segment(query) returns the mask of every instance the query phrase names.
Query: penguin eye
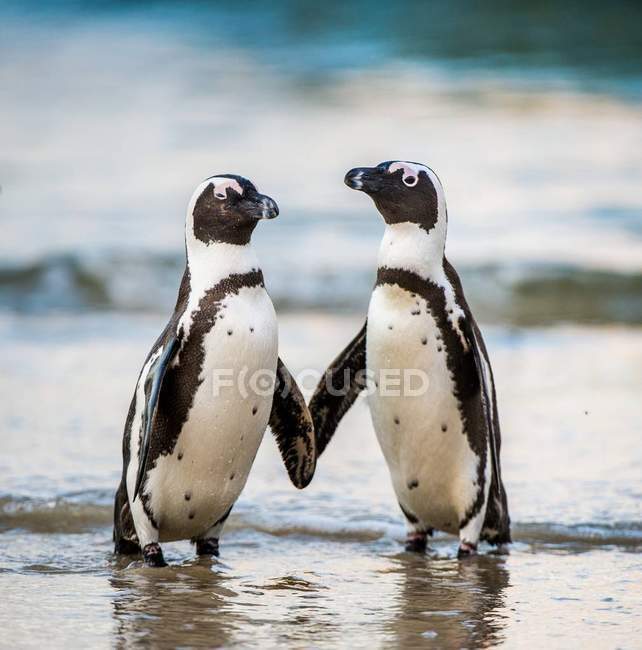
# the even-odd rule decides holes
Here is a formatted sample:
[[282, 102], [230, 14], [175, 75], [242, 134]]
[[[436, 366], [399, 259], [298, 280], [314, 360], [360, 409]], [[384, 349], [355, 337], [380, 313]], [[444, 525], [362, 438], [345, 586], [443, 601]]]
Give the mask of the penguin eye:
[[219, 200], [223, 200], [226, 199], [226, 191], [224, 190], [219, 190], [214, 192], [215, 197], [219, 199]]
[[405, 185], [409, 187], [413, 187], [417, 184], [418, 180], [418, 176], [404, 176], [403, 181]]

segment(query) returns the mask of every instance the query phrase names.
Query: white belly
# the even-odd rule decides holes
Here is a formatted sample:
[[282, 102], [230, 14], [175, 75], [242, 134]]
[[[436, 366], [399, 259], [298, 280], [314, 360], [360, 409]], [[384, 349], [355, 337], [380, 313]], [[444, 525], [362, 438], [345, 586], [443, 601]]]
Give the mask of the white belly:
[[[469, 447], [454, 394], [454, 387], [446, 362], [446, 351], [434, 319], [427, 310], [426, 301], [397, 287], [383, 285], [374, 289], [369, 308], [366, 352], [368, 369], [380, 386], [368, 397], [374, 427], [390, 472], [394, 489], [401, 505], [419, 519], [422, 524], [452, 533], [458, 533], [459, 523], [475, 498], [478, 459]], [[425, 381], [425, 389], [414, 396], [407, 394], [408, 383], [403, 381], [404, 371], [420, 371]], [[380, 372], [387, 370], [401, 378], [401, 387], [392, 387], [398, 394], [385, 395], [386, 384]], [[422, 382], [416, 377], [410, 383], [411, 390], [418, 390]]]
[[269, 420], [273, 395], [273, 379], [278, 357], [278, 338], [276, 318], [272, 303], [263, 287], [242, 288], [238, 295], [232, 295], [224, 300], [223, 316], [204, 338], [205, 357], [201, 374], [202, 382], [197, 390], [192, 406], [172, 454], [160, 457], [154, 469], [150, 472], [147, 491], [151, 497], [151, 506], [158, 524], [161, 542], [202, 535], [233, 506], [243, 488]]

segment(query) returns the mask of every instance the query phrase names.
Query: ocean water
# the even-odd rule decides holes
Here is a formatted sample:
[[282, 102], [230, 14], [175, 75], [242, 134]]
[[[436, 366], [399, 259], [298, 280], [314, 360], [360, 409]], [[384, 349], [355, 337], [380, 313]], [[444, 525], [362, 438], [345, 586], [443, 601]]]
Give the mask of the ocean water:
[[[642, 48], [637, 34], [642, 12], [635, 3], [540, 3], [526, 8], [492, 1], [474, 9], [449, 3], [284, 2], [216, 3], [5, 3], [0, 4], [0, 625], [0, 647], [526, 647], [639, 648], [642, 597], [642, 406]], [[341, 179], [348, 168], [396, 158], [423, 161], [436, 170], [445, 187], [449, 211], [448, 256], [457, 268], [486, 338], [496, 378], [503, 435], [503, 465], [516, 541], [506, 556], [485, 549], [472, 561], [457, 562], [455, 538], [435, 536], [426, 558], [403, 553], [404, 527], [363, 401], [356, 402], [322, 458], [312, 485], [301, 493], [291, 486], [269, 431], [222, 540], [220, 561], [195, 560], [189, 543], [167, 545], [168, 568], [154, 571], [111, 555], [111, 503], [119, 477], [122, 428], [137, 372], [172, 308], [183, 265], [183, 212], [194, 186], [205, 176], [229, 171], [249, 177], [281, 206], [279, 219], [260, 225], [253, 238], [279, 318], [281, 354], [292, 371], [322, 370], [363, 323], [383, 225], [367, 198], [344, 187]]]
[[[447, 35], [434, 28], [437, 17], [425, 16], [426, 38], [414, 33], [423, 3], [402, 3], [395, 9], [378, 9], [360, 26], [365, 7], [327, 3], [327, 16], [313, 3], [287, 3], [279, 8], [255, 2], [251, 11], [236, 13], [235, 5], [106, 4], [92, 13], [71, 2], [56, 13], [9, 3], [0, 23], [0, 176], [3, 235], [0, 241], [0, 307], [27, 312], [59, 309], [165, 311], [173, 305], [177, 275], [183, 264], [182, 226], [186, 203], [199, 180], [216, 173], [235, 172], [247, 176], [279, 203], [282, 217], [254, 237], [275, 301], [285, 308], [358, 310], [366, 306], [383, 225], [368, 200], [343, 186], [343, 175], [352, 167], [396, 158], [421, 161], [435, 168], [445, 186], [450, 218], [449, 257], [465, 277], [474, 308], [486, 320], [528, 325], [565, 321], [642, 323], [642, 111], [640, 105], [641, 54], [627, 30], [641, 11], [632, 4], [618, 19], [623, 29], [597, 38], [579, 60], [546, 60], [548, 42], [533, 28], [530, 47], [504, 41], [502, 26], [486, 46], [460, 43], [448, 57]], [[465, 13], [443, 6], [439, 15], [453, 30], [466, 30]], [[563, 42], [566, 15], [552, 9], [548, 37]], [[590, 35], [599, 31], [601, 10], [595, 9], [582, 23]], [[516, 23], [536, 18], [503, 7]], [[395, 35], [384, 28], [395, 18], [406, 31]], [[548, 54], [570, 57], [568, 44]]]

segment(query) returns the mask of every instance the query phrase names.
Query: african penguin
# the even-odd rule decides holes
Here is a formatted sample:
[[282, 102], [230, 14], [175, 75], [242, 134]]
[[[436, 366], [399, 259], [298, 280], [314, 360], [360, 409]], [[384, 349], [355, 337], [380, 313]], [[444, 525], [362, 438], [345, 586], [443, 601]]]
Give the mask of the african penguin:
[[295, 382], [278, 356], [277, 323], [273, 305], [264, 287], [263, 276], [250, 243], [252, 232], [260, 219], [271, 219], [279, 215], [276, 203], [269, 197], [259, 193], [251, 181], [236, 175], [219, 175], [208, 178], [196, 188], [188, 207], [185, 232], [187, 261], [173, 315], [148, 355], [139, 376], [126, 421], [123, 440], [123, 474], [115, 499], [114, 552], [133, 555], [142, 551], [146, 565], [165, 566], [160, 542], [191, 538], [199, 555], [218, 555], [218, 539], [227, 518], [244, 485], [266, 428], [270, 424], [293, 484], [302, 489], [311, 481], [316, 464], [315, 442], [310, 414]]
[[427, 537], [436, 529], [459, 536], [459, 557], [475, 553], [480, 538], [496, 545], [510, 542], [510, 526], [506, 495], [500, 472], [500, 434], [493, 376], [484, 341], [464, 296], [459, 276], [444, 255], [448, 214], [443, 189], [434, 171], [422, 164], [395, 161], [349, 171], [344, 183], [369, 195], [387, 223], [379, 254], [377, 276], [370, 302], [367, 320], [361, 331], [328, 368], [309, 404], [316, 432], [317, 455], [323, 452], [341, 419], [363, 389], [368, 387], [368, 401], [374, 428], [390, 472], [395, 494], [408, 523], [407, 550], [425, 551]]

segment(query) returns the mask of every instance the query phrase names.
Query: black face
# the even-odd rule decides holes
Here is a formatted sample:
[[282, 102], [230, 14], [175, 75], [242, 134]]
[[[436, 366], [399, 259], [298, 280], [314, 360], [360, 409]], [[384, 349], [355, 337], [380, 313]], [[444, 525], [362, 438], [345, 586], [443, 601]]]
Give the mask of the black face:
[[238, 175], [222, 174], [212, 178], [225, 178], [233, 181], [240, 187], [242, 193], [233, 185], [216, 188], [213, 182], [208, 183], [197, 199], [193, 210], [194, 230], [195, 237], [207, 243], [214, 241], [242, 245], [249, 243], [251, 235], [259, 220], [275, 218], [279, 212], [275, 201], [268, 196], [259, 193], [250, 181]]
[[437, 189], [426, 171], [419, 169], [417, 173], [401, 168], [390, 172], [391, 165], [396, 165], [395, 161], [388, 161], [371, 168], [365, 167], [352, 169], [345, 176], [345, 182], [350, 188], [362, 191], [369, 195], [388, 224], [407, 222], [417, 223], [428, 232], [433, 228], [438, 218], [438, 198]]

